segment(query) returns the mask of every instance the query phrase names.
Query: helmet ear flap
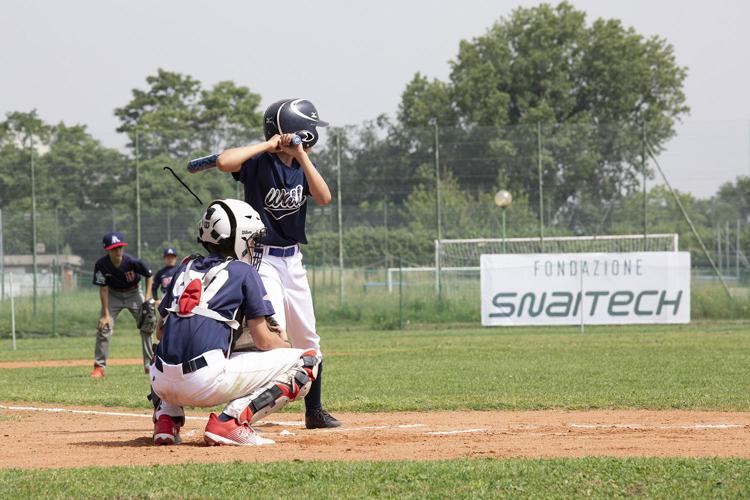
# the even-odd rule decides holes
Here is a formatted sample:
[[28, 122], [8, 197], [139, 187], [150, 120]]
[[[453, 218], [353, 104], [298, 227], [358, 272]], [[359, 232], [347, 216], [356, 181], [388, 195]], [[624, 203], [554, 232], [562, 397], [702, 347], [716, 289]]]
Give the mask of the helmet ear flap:
[[283, 133], [280, 124], [279, 110], [285, 103], [289, 102], [289, 99], [282, 99], [284, 100], [277, 101], [268, 106], [264, 113], [264, 136], [266, 141], [275, 135]]

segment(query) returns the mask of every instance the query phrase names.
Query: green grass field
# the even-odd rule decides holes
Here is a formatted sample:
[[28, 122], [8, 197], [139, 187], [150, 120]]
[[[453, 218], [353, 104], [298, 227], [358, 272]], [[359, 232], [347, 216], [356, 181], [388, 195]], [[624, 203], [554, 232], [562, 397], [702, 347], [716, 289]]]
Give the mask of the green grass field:
[[606, 498], [632, 496], [660, 498], [740, 498], [750, 496], [750, 479], [748, 461], [727, 459], [623, 459], [587, 458], [562, 460], [495, 460], [487, 459], [426, 462], [289, 462], [266, 464], [232, 464], [99, 468], [64, 470], [0, 471], [0, 496], [4, 498], [42, 497], [47, 498], [75, 497], [84, 498], [309, 498], [376, 497], [399, 498], [477, 498], [500, 497], [523, 498]]
[[[322, 332], [325, 358], [325, 398], [331, 410], [374, 411], [477, 409], [604, 408], [673, 408], [750, 410], [750, 324], [728, 323], [698, 323], [687, 326], [609, 327], [588, 328], [583, 335], [573, 328], [486, 329], [457, 326], [448, 329], [416, 328], [405, 331], [375, 331], [368, 329], [332, 329]], [[0, 401], [40, 401], [71, 404], [120, 406], [146, 408], [147, 381], [140, 366], [111, 366], [104, 381], [87, 379], [90, 367], [0, 369]], [[0, 361], [28, 359], [90, 359], [93, 352], [93, 338], [19, 339], [17, 352], [9, 351], [10, 341], [0, 341]], [[138, 358], [140, 353], [136, 331], [122, 329], [112, 338], [111, 357]]]
[[[383, 272], [371, 274], [357, 268], [345, 272], [345, 303], [341, 305], [337, 276], [327, 271], [318, 271], [319, 278], [312, 284], [312, 271], [308, 270], [313, 292], [318, 325], [323, 329], [347, 327], [361, 329], [368, 328], [375, 331], [400, 329], [402, 321], [407, 327], [413, 324], [431, 324], [437, 327], [455, 323], [478, 324], [480, 316], [479, 280], [446, 280], [441, 301], [435, 295], [434, 275], [427, 273], [416, 273], [404, 277], [404, 288], [394, 286], [393, 293], [388, 293]], [[15, 303], [17, 336], [24, 338], [52, 336], [56, 333], [63, 336], [93, 335], [100, 308], [98, 293], [89, 283], [81, 283], [78, 291], [59, 294], [55, 297], [49, 294], [38, 296], [36, 316], [33, 312], [33, 300], [29, 297], [18, 298]], [[692, 320], [739, 320], [750, 321], [750, 292], [748, 288], [736, 288], [732, 300], [716, 284], [694, 283], [691, 292]], [[0, 338], [9, 337], [11, 329], [11, 311], [10, 300], [0, 300]], [[127, 312], [119, 324], [128, 326], [133, 323]], [[364, 283], [376, 283], [376, 287], [363, 287]]]
[[[583, 335], [574, 328], [483, 329], [472, 325], [455, 324], [449, 327], [411, 326], [406, 330], [377, 331], [371, 328], [329, 327], [321, 331], [326, 359], [324, 398], [331, 411], [379, 411], [473, 409], [614, 408], [750, 410], [750, 322], [720, 322], [698, 322], [684, 326], [589, 327]], [[545, 460], [503, 459], [456, 460], [439, 462], [299, 462], [258, 465], [250, 464], [99, 468], [63, 470], [0, 471], [0, 497], [79, 497], [84, 496], [131, 497], [276, 497], [314, 493], [318, 496], [454, 497], [606, 497], [635, 495], [653, 497], [746, 497], [750, 492], [750, 461], [737, 459], [588, 458]], [[103, 382], [88, 379], [89, 367], [0, 369], [0, 401], [119, 406], [146, 409], [147, 382], [139, 366], [112, 366]], [[0, 361], [92, 358], [94, 336], [18, 340], [18, 351], [10, 351], [10, 339], [0, 339]], [[137, 358], [141, 355], [135, 330], [121, 327], [111, 343], [112, 358]]]

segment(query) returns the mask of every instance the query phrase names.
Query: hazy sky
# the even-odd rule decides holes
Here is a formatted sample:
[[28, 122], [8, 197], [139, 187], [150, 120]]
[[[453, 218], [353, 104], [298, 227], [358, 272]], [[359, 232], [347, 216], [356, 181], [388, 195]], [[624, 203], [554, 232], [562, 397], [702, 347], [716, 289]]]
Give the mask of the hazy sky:
[[[499, 16], [507, 16], [513, 8], [541, 3], [516, 0], [471, 0], [449, 1], [382, 0], [371, 2], [332, 0], [281, 2], [166, 0], [68, 0], [62, 1], [2, 0], [0, 40], [0, 113], [36, 108], [45, 121], [88, 124], [90, 132], [109, 146], [121, 147], [125, 140], [114, 131], [118, 123], [111, 110], [128, 102], [133, 87], [145, 88], [145, 78], [160, 67], [192, 75], [207, 84], [230, 79], [263, 95], [263, 106], [281, 97], [302, 95], [314, 100], [323, 118], [337, 125], [356, 123], [395, 111], [405, 85], [417, 70], [431, 77], [446, 78], [460, 40], [481, 35]], [[660, 160], [676, 188], [704, 197], [712, 195], [720, 184], [750, 173], [750, 68], [747, 51], [750, 46], [750, 1], [691, 2], [683, 0], [590, 0], [571, 2], [592, 20], [598, 17], [618, 18], [644, 35], [658, 34], [674, 45], [678, 63], [690, 68], [685, 90], [691, 111]]]

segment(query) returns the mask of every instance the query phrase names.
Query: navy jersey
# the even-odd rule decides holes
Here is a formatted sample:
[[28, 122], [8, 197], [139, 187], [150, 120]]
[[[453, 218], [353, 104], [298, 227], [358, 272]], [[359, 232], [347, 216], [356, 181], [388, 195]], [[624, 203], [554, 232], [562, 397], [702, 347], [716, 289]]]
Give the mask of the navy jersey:
[[308, 183], [303, 169], [295, 159], [290, 166], [286, 166], [277, 155], [265, 152], [255, 156], [244, 162], [240, 170], [232, 174], [235, 179], [244, 184], [245, 200], [259, 213], [267, 231], [262, 243], [275, 246], [289, 246], [299, 243], [306, 244], [305, 224], [307, 205], [307, 198], [310, 194]]
[[99, 286], [106, 286], [119, 291], [132, 289], [137, 286], [140, 280], [140, 276], [148, 277], [152, 276], [152, 272], [144, 262], [126, 253], [123, 256], [120, 266], [116, 268], [107, 254], [95, 262], [93, 284]]
[[175, 272], [178, 268], [178, 266], [165, 266], [158, 271], [154, 277], [154, 280], [152, 286], [152, 295], [154, 299], [158, 299], [158, 292], [160, 288], [164, 295], [171, 282]]
[[[162, 339], [155, 353], [167, 364], [178, 364], [189, 360], [211, 350], [220, 349], [226, 353], [229, 349], [232, 331], [227, 324], [207, 317], [198, 315], [182, 318], [167, 311], [174, 299], [173, 292], [176, 283], [180, 282], [187, 264], [182, 264], [177, 268], [173, 279], [158, 309], [162, 317], [166, 317]], [[228, 278], [224, 283], [208, 301], [208, 308], [230, 320], [237, 310], [236, 320], [242, 324], [244, 318], [255, 318], [273, 315], [274, 311], [270, 302], [266, 297], [266, 292], [256, 268], [242, 261], [231, 261], [223, 271], [228, 272]], [[191, 270], [206, 272], [211, 268], [223, 262], [222, 258], [215, 255], [200, 257], [191, 265]]]

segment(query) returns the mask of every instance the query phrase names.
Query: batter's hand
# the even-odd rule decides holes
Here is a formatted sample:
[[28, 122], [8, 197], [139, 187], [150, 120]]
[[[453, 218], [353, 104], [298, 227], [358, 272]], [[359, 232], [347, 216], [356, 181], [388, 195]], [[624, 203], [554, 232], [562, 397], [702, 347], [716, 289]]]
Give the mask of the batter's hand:
[[267, 152], [277, 153], [281, 151], [281, 135], [276, 134], [269, 138], [266, 142], [267, 148]]
[[305, 154], [305, 152], [302, 145], [301, 145], [283, 147], [282, 150], [286, 153], [290, 155], [294, 158], [301, 162], [301, 156]]

